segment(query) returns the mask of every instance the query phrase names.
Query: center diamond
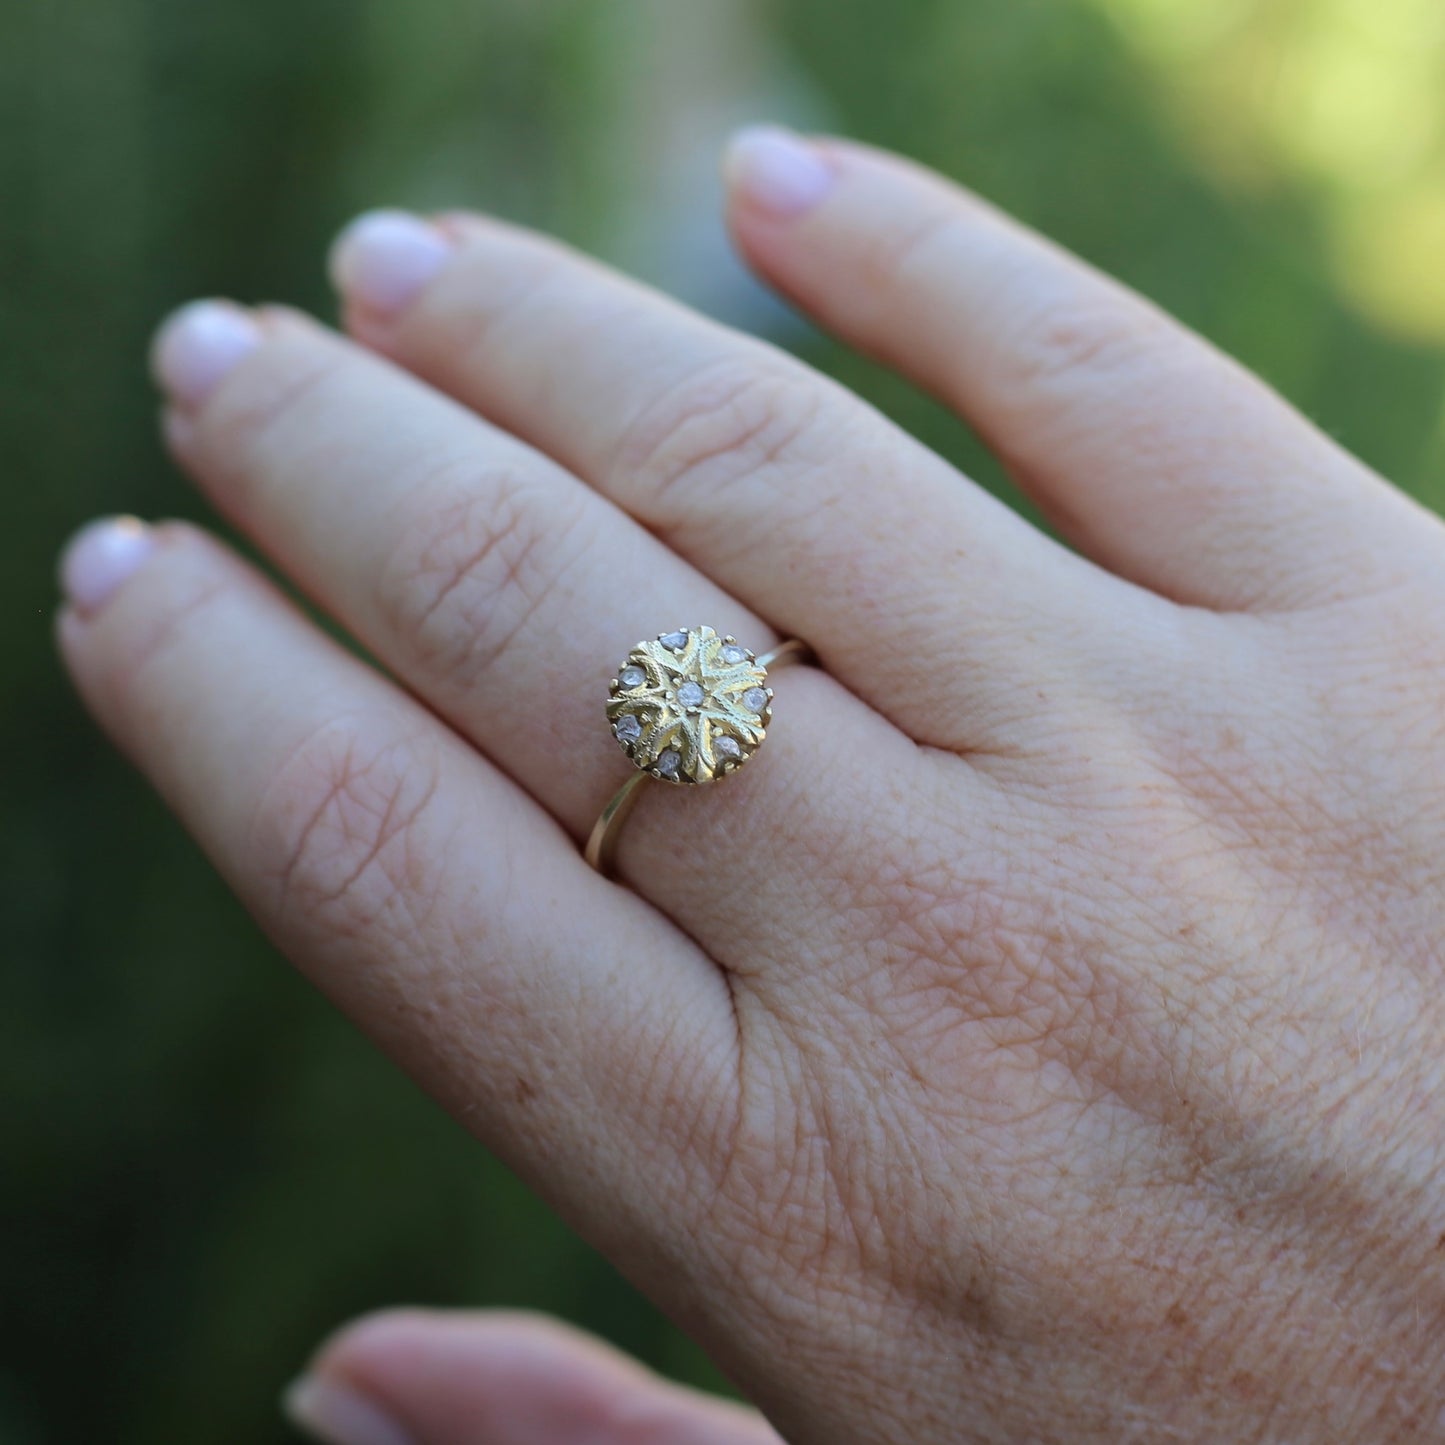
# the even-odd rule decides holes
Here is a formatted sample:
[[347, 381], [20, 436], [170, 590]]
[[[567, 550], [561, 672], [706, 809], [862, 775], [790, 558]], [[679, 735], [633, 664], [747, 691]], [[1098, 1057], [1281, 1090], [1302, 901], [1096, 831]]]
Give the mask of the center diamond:
[[670, 782], [692, 784], [711, 781], [743, 765], [763, 739], [771, 711], [765, 671], [745, 647], [705, 626], [639, 643], [624, 660], [611, 689], [607, 710], [614, 736], [636, 766]]

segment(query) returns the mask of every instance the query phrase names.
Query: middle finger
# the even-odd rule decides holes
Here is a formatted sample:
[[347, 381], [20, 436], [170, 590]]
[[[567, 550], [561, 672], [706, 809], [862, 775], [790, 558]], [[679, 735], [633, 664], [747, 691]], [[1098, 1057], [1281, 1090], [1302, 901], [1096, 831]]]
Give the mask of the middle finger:
[[[549, 238], [481, 217], [454, 216], [441, 229], [414, 219], [365, 217], [341, 237], [333, 264], [353, 335], [552, 457], [649, 527], [677, 552], [786, 629], [806, 636], [835, 676], [921, 743], [976, 752], [1016, 750], [1041, 679], [1054, 686], [1113, 667], [1121, 590], [1116, 580], [1062, 547], [836, 383], [764, 342], [727, 328]], [[401, 225], [448, 248], [444, 265], [407, 303], [381, 311], [361, 260], [382, 262]]]
[[[205, 313], [191, 310], [173, 322], [158, 344], [158, 372], [172, 383], [168, 433], [175, 453], [225, 511], [388, 667], [515, 777], [580, 839], [631, 767], [608, 733], [603, 709], [607, 680], [633, 642], [674, 628], [705, 623], [762, 651], [777, 639], [766, 624], [612, 504], [540, 454], [383, 361], [292, 312], [229, 313], [234, 329], [252, 328], [249, 353], [203, 398], [176, 384]], [[870, 757], [870, 776], [892, 779], [917, 762], [912, 742], [829, 678], [802, 668], [778, 684], [777, 718], [761, 758], [725, 786], [701, 791], [649, 786], [623, 836], [618, 868], [648, 897], [679, 918], [723, 961], [756, 965], [767, 951], [792, 947], [782, 919], [803, 919], [797, 898], [815, 895], [819, 858], [846, 874], [853, 819], [872, 806], [852, 760]], [[735, 899], [745, 886], [752, 923], [739, 919]]]

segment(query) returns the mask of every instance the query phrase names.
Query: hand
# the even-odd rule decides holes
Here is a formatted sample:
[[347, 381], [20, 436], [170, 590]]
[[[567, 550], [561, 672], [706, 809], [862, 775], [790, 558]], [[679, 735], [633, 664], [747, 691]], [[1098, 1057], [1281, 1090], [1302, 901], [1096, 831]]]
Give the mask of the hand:
[[[1421, 1440], [1439, 1438], [1445, 1313], [1445, 1003], [1445, 531], [1224, 358], [1115, 285], [935, 177], [857, 146], [752, 133], [732, 152], [732, 226], [749, 261], [818, 320], [945, 396], [989, 441], [1078, 552], [1047, 539], [837, 386], [538, 237], [479, 217], [370, 218], [338, 250], [350, 341], [292, 313], [204, 304], [171, 322], [157, 348], [173, 452], [224, 512], [391, 671], [393, 682], [329, 640], [247, 565], [189, 527], [100, 527], [71, 547], [61, 644], [82, 693], [294, 962], [707, 1347], [792, 1442]], [[757, 761], [716, 788], [648, 788], [621, 838], [619, 884], [591, 873], [576, 846], [628, 768], [601, 720], [607, 678], [636, 638], [702, 621], [762, 648], [790, 633], [811, 641], [823, 664], [778, 675], [775, 724]]]

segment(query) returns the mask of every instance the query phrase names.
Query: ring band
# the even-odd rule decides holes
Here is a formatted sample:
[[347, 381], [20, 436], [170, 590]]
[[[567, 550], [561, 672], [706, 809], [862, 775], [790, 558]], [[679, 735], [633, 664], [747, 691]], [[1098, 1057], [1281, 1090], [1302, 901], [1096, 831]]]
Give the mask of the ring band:
[[613, 735], [637, 770], [605, 805], [583, 848], [586, 861], [605, 876], [611, 876], [621, 828], [648, 778], [683, 786], [715, 782], [744, 766], [764, 740], [772, 712], [773, 691], [766, 683], [770, 668], [812, 658], [810, 647], [793, 638], [757, 656], [732, 637], [703, 626], [668, 632], [634, 646], [611, 683], [606, 708]]

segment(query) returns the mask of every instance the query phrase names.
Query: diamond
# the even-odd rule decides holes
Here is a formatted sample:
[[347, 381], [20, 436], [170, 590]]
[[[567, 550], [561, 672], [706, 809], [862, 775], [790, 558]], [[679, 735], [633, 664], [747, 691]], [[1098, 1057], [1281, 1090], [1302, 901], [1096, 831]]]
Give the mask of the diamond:
[[772, 703], [765, 664], [733, 636], [702, 625], [653, 634], [655, 640], [641, 641], [620, 661], [606, 701], [609, 730], [637, 770], [672, 784], [703, 784], [735, 772], [762, 742]]

